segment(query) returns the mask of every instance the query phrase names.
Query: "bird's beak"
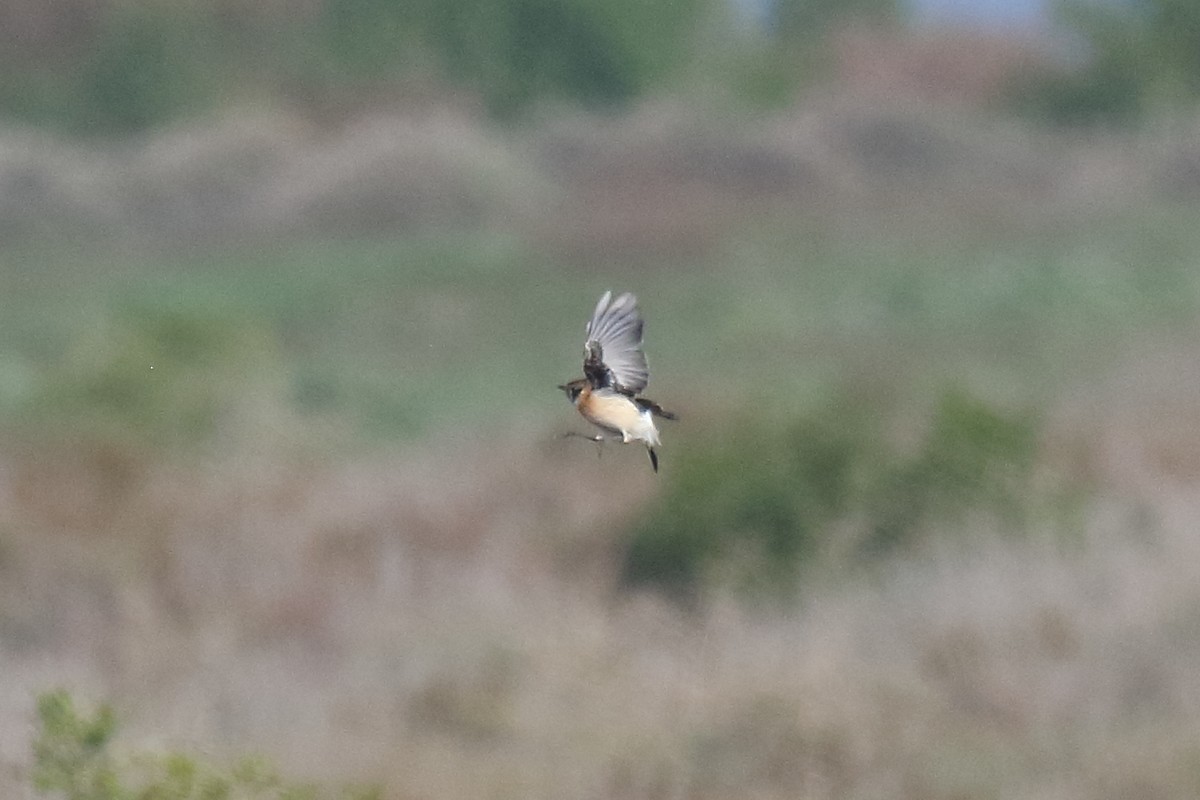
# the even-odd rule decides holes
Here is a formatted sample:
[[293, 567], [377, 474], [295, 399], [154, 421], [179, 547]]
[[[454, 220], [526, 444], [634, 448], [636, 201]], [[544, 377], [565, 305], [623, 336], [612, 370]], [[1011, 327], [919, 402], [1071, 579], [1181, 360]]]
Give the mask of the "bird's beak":
[[563, 391], [567, 391], [567, 386], [565, 385], [558, 385], [557, 388]]

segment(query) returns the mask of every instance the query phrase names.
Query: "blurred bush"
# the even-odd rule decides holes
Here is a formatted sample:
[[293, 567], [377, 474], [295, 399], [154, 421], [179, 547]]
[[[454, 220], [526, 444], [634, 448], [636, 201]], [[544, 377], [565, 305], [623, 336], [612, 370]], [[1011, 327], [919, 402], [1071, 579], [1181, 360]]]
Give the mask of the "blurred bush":
[[1073, 124], [1130, 120], [1152, 113], [1181, 108], [1190, 109], [1200, 97], [1200, 6], [1190, 0], [1142, 0], [1136, 3], [1098, 2], [1094, 0], [1061, 0], [1053, 7], [1058, 24], [1080, 44], [1075, 66], [1038, 70], [1014, 87], [1019, 107], [1054, 122]]
[[1028, 506], [1036, 501], [1033, 481], [1039, 429], [1032, 417], [1024, 415], [1006, 415], [963, 393], [951, 390], [941, 398], [919, 449], [912, 456], [894, 461], [876, 476], [866, 506], [870, 526], [862, 544], [867, 553], [876, 552], [911, 543], [923, 523], [939, 520], [960, 523], [965, 515], [979, 509], [998, 517], [1008, 527], [1021, 526]]
[[389, 98], [459, 93], [478, 98], [495, 115], [510, 116], [544, 100], [602, 107], [620, 104], [654, 89], [679, 87], [700, 78], [706, 98], [715, 84], [752, 101], [780, 97], [816, 64], [828, 34], [847, 19], [896, 17], [896, 0], [777, 0], [759, 25], [738, 25], [728, 0], [677, 0], [667, 3], [614, 0], [323, 0], [256, 3], [239, 0], [164, 4], [153, 0], [81, 5], [78, 0], [59, 0], [43, 5], [0, 7], [0, 114], [74, 132], [109, 135], [141, 130], [233, 102], [260, 105], [271, 98], [343, 113], [363, 102], [378, 103]]
[[240, 314], [199, 301], [132, 304], [79, 335], [60, 364], [52, 366], [36, 384], [18, 418], [35, 429], [168, 447], [205, 441], [221, 435], [240, 436], [253, 427], [279, 420], [279, 405], [287, 402], [287, 381], [274, 337], [261, 323]]
[[629, 584], [655, 584], [676, 593], [693, 591], [718, 563], [739, 572], [734, 581], [752, 580], [775, 586], [792, 575], [795, 567], [813, 553], [817, 539], [828, 524], [860, 502], [864, 466], [870, 464], [873, 436], [868, 418], [855, 406], [840, 406], [825, 418], [801, 419], [779, 429], [747, 423], [704, 444], [682, 450], [674, 459], [669, 484], [658, 506], [635, 531], [624, 560], [624, 577]]
[[247, 758], [230, 768], [212, 766], [180, 753], [145, 753], [119, 757], [112, 747], [118, 724], [111, 708], [103, 705], [89, 715], [78, 710], [71, 695], [61, 690], [40, 695], [37, 702], [38, 728], [33, 744], [32, 782], [37, 791], [70, 800], [266, 800], [318, 800], [325, 797], [347, 800], [368, 800], [382, 796], [377, 789], [323, 790], [316, 786], [288, 783], [257, 759]]
[[876, 22], [895, 22], [901, 18], [902, 6], [895, 0], [774, 0], [771, 6], [770, 30], [775, 37], [794, 46], [806, 43], [811, 45], [822, 41], [841, 26], [851, 22], [871, 21]]
[[686, 80], [673, 87], [689, 89], [710, 104], [715, 93], [736, 107], [758, 108], [787, 107], [807, 87], [825, 77], [839, 73], [837, 35], [851, 29], [896, 30], [903, 17], [901, 4], [893, 0], [763, 0], [753, 5], [762, 6], [754, 19], [739, 25], [729, 12], [736, 6], [749, 5], [729, 0], [723, 4], [726, 14], [710, 14], [709, 22], [696, 44], [688, 62]]
[[135, 6], [117, 3], [98, 34], [95, 47], [77, 74], [78, 84], [74, 88], [79, 127], [106, 133], [145, 127], [187, 111], [191, 107], [207, 105], [218, 96], [223, 61], [213, 58], [217, 36], [205, 16], [187, 8], [149, 3]]
[[1005, 414], [964, 393], [949, 390], [940, 398], [916, 447], [907, 453], [888, 443], [880, 421], [884, 415], [867, 403], [839, 400], [820, 413], [788, 424], [746, 423], [724, 436], [678, 453], [668, 474], [670, 482], [657, 506], [633, 533], [623, 564], [626, 583], [657, 586], [677, 595], [694, 595], [710, 577], [725, 580], [754, 592], [788, 592], [805, 565], [826, 555], [862, 560], [886, 550], [913, 545], [934, 525], [962, 523], [968, 515], [986, 514], [1007, 529], [1020, 529], [1039, 506], [1055, 499], [1035, 484], [1038, 431], [1037, 421], [1023, 414]]
[[[413, 25], [451, 79], [480, 93], [493, 113], [513, 113], [538, 98], [560, 98], [592, 105], [609, 105], [629, 100], [681, 66], [689, 56], [699, 25], [714, 6], [713, 0], [679, 0], [669, 3], [647, 3], [636, 0], [429, 0], [411, 5]], [[339, 0], [363, 4], [379, 0]]]
[[590, 105], [615, 103], [629, 99], [680, 67], [693, 51], [696, 31], [719, 0], [677, 0], [671, 3], [643, 3], [632, 0], [428, 0], [400, 4], [385, 0], [326, 0], [307, 4], [193, 3], [165, 5], [147, 1], [105, 5], [88, 24], [74, 27], [72, 47], [40, 47], [15, 35], [0, 60], [0, 113], [77, 132], [115, 134], [165, 123], [179, 115], [238, 100], [256, 102], [271, 96], [336, 108], [353, 104], [353, 97], [405, 92], [405, 85], [450, 84], [477, 94], [494, 113], [511, 114], [536, 98], [559, 98]]
[[[67, 47], [54, 47], [52, 42], [14, 40], [0, 57], [0, 109], [5, 115], [68, 131], [95, 134], [121, 133], [162, 123], [184, 113], [213, 105], [234, 76], [228, 58], [222, 56], [223, 38], [213, 16], [197, 4], [168, 5], [148, 2], [109, 4], [85, 26], [73, 28], [76, 40]], [[69, 6], [59, 12], [72, 13]]]

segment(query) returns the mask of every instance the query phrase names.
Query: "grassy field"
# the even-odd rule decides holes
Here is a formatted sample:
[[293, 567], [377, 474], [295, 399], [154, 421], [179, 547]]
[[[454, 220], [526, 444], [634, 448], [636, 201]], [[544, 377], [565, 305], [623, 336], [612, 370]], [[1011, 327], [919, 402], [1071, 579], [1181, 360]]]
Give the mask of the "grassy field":
[[[233, 237], [221, 244], [146, 238], [90, 241], [28, 236], [0, 250], [0, 788], [7, 797], [28, 794], [33, 696], [56, 685], [116, 706], [128, 750], [194, 749], [218, 760], [261, 751], [299, 779], [379, 784], [387, 798], [1015, 798], [1194, 797], [1200, 785], [1196, 548], [1200, 431], [1195, 350], [1200, 291], [1194, 204], [991, 199], [964, 206], [960, 195], [915, 180], [910, 193], [816, 203], [795, 195], [679, 203], [680, 195], [645, 187], [686, 219], [605, 229], [575, 174], [551, 223], [425, 225], [393, 234]], [[582, 426], [554, 385], [578, 373], [584, 318], [603, 289], [637, 291], [646, 315], [653, 397], [683, 416], [664, 430], [663, 471], [656, 479], [636, 448], [595, 450], [556, 435]], [[698, 557], [684, 599], [628, 580], [644, 557], [662, 569]]]
[[1191, 207], [1165, 208], [1034, 225], [994, 234], [943, 230], [937, 219], [863, 215], [829, 224], [775, 212], [697, 257], [639, 258], [579, 267], [505, 232], [470, 230], [382, 239], [294, 241], [271, 245], [123, 251], [69, 246], [3, 252], [3, 328], [8, 376], [0, 392], [14, 410], [39, 393], [61, 391], [75, 359], [114, 347], [121, 336], [137, 338], [148, 360], [145, 365], [89, 364], [88, 368], [130, 369], [118, 378], [153, 387], [205, 369], [262, 369], [278, 381], [279, 401], [303, 417], [335, 418], [367, 436], [400, 441], [449, 428], [548, 423], [563, 410], [553, 386], [577, 372], [583, 321], [604, 288], [633, 289], [643, 297], [657, 394], [698, 410], [765, 405], [769, 413], [795, 414], [849, 380], [867, 381], [897, 400], [953, 384], [1005, 403], [1040, 407], [1075, 382], [1100, 374], [1145, 337], [1169, 339], [1192, 325], [1200, 298]]

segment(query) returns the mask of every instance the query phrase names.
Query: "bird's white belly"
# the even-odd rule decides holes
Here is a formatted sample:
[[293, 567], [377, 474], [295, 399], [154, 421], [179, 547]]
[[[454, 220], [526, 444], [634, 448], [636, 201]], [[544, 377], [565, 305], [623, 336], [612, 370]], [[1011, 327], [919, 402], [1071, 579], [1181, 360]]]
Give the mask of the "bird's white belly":
[[588, 399], [588, 404], [580, 410], [590, 422], [608, 433], [620, 435], [624, 442], [641, 441], [653, 446], [660, 445], [658, 432], [650, 412], [641, 408], [626, 396], [594, 393]]

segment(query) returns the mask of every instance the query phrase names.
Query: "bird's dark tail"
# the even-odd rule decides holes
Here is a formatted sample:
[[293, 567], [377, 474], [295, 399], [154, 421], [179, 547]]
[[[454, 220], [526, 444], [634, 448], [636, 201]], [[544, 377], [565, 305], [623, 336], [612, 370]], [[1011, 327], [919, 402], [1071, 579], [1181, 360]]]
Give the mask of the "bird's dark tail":
[[670, 420], [677, 420], [678, 416], [673, 412], [667, 411], [655, 402], [646, 398], [635, 398], [634, 402], [642, 409], [650, 411], [653, 415]]
[[658, 458], [656, 453], [653, 447], [647, 447], [649, 456], [654, 472], [658, 473]]

